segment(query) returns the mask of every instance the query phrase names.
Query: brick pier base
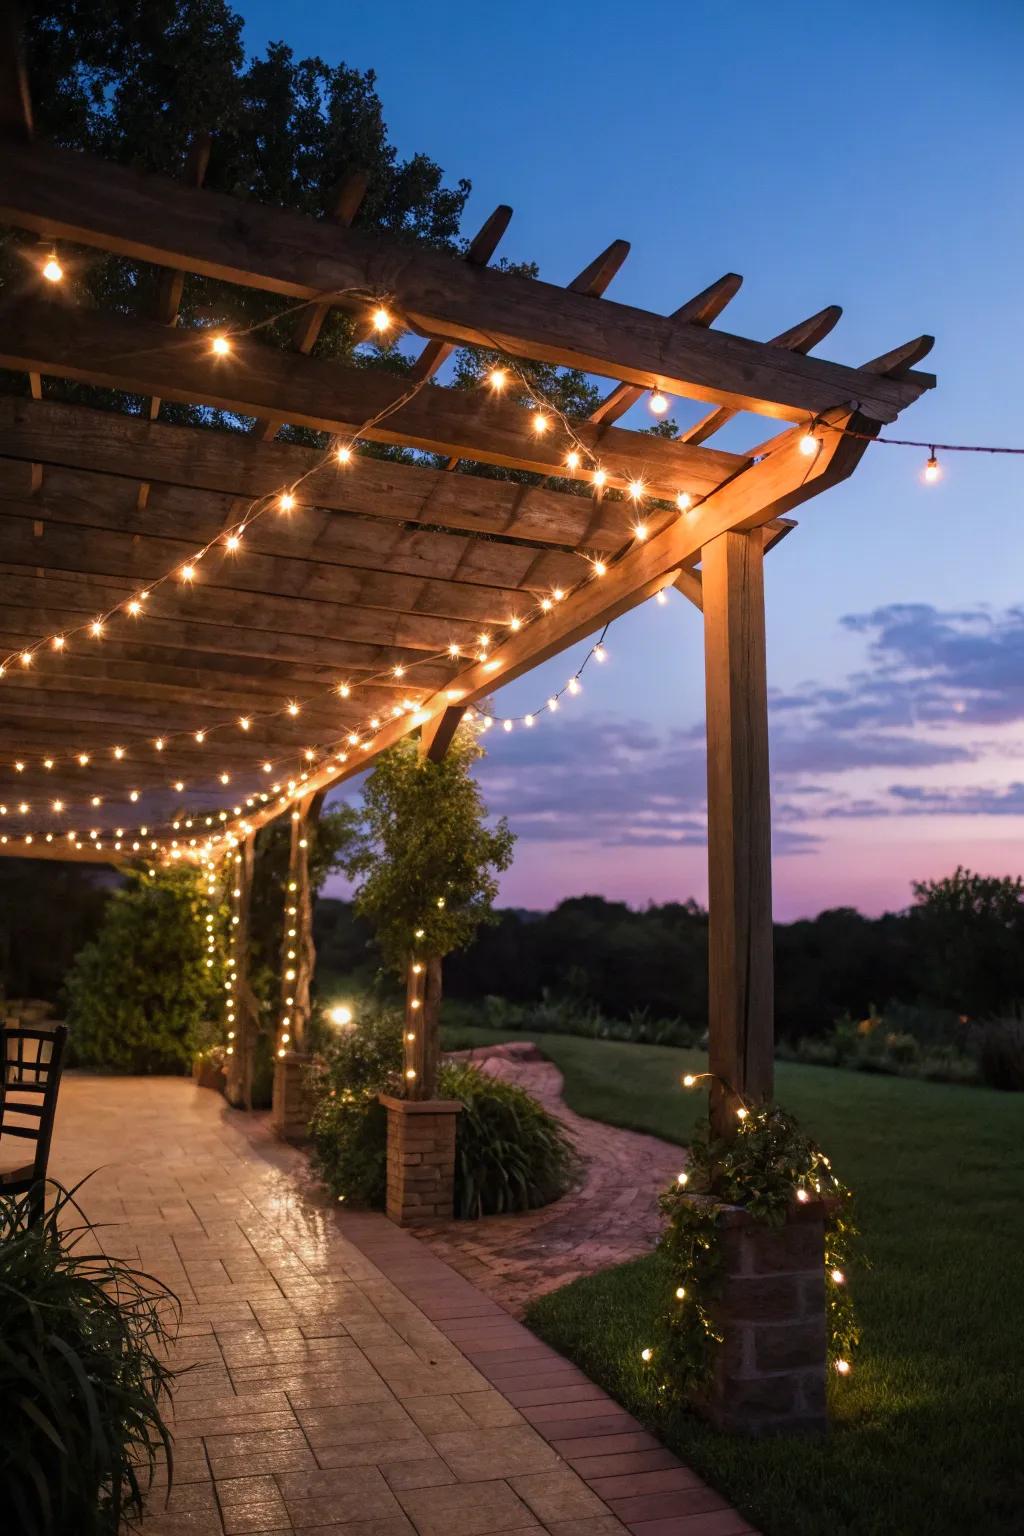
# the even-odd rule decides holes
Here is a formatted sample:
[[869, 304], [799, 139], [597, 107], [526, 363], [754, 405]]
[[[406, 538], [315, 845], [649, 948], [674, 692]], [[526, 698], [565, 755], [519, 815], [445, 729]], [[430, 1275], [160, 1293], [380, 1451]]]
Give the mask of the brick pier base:
[[426, 1100], [404, 1100], [381, 1094], [380, 1101], [388, 1111], [386, 1215], [398, 1225], [407, 1226], [452, 1218], [455, 1157], [456, 1118], [463, 1105], [458, 1101]]
[[723, 1208], [720, 1218], [725, 1258], [725, 1282], [714, 1311], [722, 1336], [713, 1386], [702, 1409], [718, 1428], [751, 1435], [821, 1433], [827, 1428], [826, 1398], [827, 1338], [824, 1269], [825, 1204], [814, 1200], [805, 1205], [795, 1204], [782, 1228], [766, 1228], [737, 1207]]
[[308, 1128], [313, 1110], [313, 1097], [309, 1082], [309, 1068], [312, 1062], [310, 1055], [291, 1052], [275, 1059], [271, 1119], [272, 1128], [281, 1139], [295, 1143], [308, 1140]]

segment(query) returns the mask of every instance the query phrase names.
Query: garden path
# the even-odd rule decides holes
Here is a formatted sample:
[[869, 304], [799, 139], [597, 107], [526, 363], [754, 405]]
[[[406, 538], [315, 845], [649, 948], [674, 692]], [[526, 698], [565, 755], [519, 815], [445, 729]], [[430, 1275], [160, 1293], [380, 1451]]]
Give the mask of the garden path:
[[576, 1278], [651, 1252], [662, 1226], [657, 1197], [676, 1177], [686, 1157], [680, 1149], [652, 1136], [610, 1126], [575, 1114], [563, 1101], [561, 1072], [529, 1042], [512, 1042], [453, 1053], [454, 1059], [471, 1061], [483, 1071], [521, 1085], [566, 1125], [584, 1163], [579, 1185], [560, 1200], [537, 1211], [470, 1222], [453, 1222], [417, 1229], [417, 1234], [450, 1266], [518, 1315], [529, 1301]]
[[67, 1184], [96, 1171], [80, 1194], [90, 1219], [109, 1224], [101, 1235], [108, 1252], [135, 1259], [178, 1291], [185, 1315], [172, 1363], [189, 1369], [175, 1391], [175, 1479], [169, 1502], [156, 1490], [142, 1536], [242, 1536], [246, 1533], [295, 1533], [299, 1536], [489, 1536], [496, 1532], [583, 1536], [739, 1536], [750, 1526], [584, 1375], [427, 1248], [377, 1214], [343, 1213], [311, 1184], [303, 1154], [274, 1140], [265, 1117], [232, 1112], [220, 1096], [182, 1079], [67, 1077], [62, 1086], [50, 1171]]

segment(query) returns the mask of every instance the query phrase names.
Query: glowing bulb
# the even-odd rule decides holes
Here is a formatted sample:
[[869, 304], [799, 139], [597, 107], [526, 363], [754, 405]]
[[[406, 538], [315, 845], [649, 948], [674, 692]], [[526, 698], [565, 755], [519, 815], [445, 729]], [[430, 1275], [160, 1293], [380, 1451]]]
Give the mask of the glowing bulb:
[[664, 590], [659, 589], [659, 590], [656, 594], [656, 600], [659, 605], [665, 605], [668, 600], [667, 595]]
[[687, 492], [679, 492], [675, 499], [675, 503], [678, 510], [682, 513], [688, 511], [692, 505], [692, 498]]
[[89, 755], [86, 753], [80, 753], [78, 756], [78, 761], [81, 766], [86, 766], [89, 762]]
[[542, 411], [537, 411], [533, 413], [532, 422], [533, 431], [538, 435], [542, 435], [547, 432], [550, 425], [550, 420]]
[[240, 546], [241, 541], [239, 535], [235, 534], [230, 534], [225, 541], [226, 547], [231, 552], [237, 551]]
[[600, 560], [593, 561], [593, 569], [596, 576], [603, 577], [607, 572], [607, 566], [605, 562]]
[[286, 512], [293, 510], [295, 503], [294, 495], [289, 492], [286, 492], [281, 494], [278, 500], [279, 509]]
[[835, 1268], [831, 1270], [830, 1275], [833, 1282], [838, 1285], [843, 1285], [845, 1282], [845, 1276], [842, 1270]]
[[633, 530], [634, 535], [638, 542], [644, 542], [648, 536], [648, 530], [646, 525], [642, 524], [635, 524]]
[[248, 731], [250, 728], [250, 720], [245, 716], [239, 718], [238, 725], [244, 731]]
[[127, 609], [131, 616], [137, 616], [141, 611], [141, 604], [137, 599], [133, 599], [128, 602]]
[[565, 596], [565, 590], [559, 587], [555, 587], [552, 592], [552, 597], [555, 602], [559, 602], [563, 600]]
[[295, 702], [293, 701], [288, 704], [287, 709], [288, 714], [293, 717], [297, 716], [300, 712], [300, 706]]
[[653, 1351], [649, 1346], [641, 1351], [641, 1359], [645, 1362], [649, 1362], [653, 1356]]
[[344, 445], [337, 448], [336, 455], [337, 460], [341, 465], [346, 465], [351, 461], [352, 455], [352, 449]]
[[805, 1188], [801, 1187], [796, 1190], [796, 1197], [799, 1202], [804, 1204], [809, 1202], [810, 1198], [809, 1192]]
[[555, 712], [558, 708], [558, 698], [552, 695], [547, 701], [547, 706], [550, 712]]
[[748, 1117], [748, 1111], [745, 1106], [740, 1106], [736, 1111], [737, 1118], [743, 1121]]
[[194, 738], [197, 744], [203, 744], [205, 740], [205, 732], [201, 730], [194, 733]]
[[162, 752], [165, 744], [163, 738], [156, 738], [154, 742], [155, 751]]
[[52, 640], [53, 649], [59, 651], [64, 648], [65, 642], [63, 635], [55, 635]]
[[374, 311], [372, 317], [372, 321], [375, 331], [381, 333], [389, 329], [392, 324], [391, 316], [383, 306], [378, 306]]
[[125, 754], [125, 748], [116, 745], [112, 752], [115, 759], [120, 760], [124, 758]]
[[934, 483], [940, 479], [942, 471], [933, 448], [923, 471], [923, 478], [926, 483]]
[[594, 646], [592, 654], [598, 663], [602, 663], [606, 660], [607, 652], [602, 644], [598, 643]]
[[218, 356], [225, 356], [229, 354], [231, 349], [228, 339], [223, 335], [217, 335], [212, 338], [211, 347], [214, 354]]
[[402, 678], [405, 674], [405, 669], [401, 664], [393, 666], [393, 676], [397, 679]]
[[542, 599], [540, 606], [544, 612], [550, 611], [553, 605], [550, 598], [546, 597]]
[[685, 1287], [681, 1286], [676, 1288], [675, 1295], [677, 1300], [683, 1300], [686, 1294]]
[[503, 723], [503, 727], [506, 733], [511, 732], [513, 728], [513, 721], [510, 719], [506, 719]]
[[635, 500], [640, 500], [645, 493], [645, 489], [644, 482], [639, 479], [635, 479], [629, 482], [628, 489], [630, 496]]
[[805, 456], [809, 457], [815, 455], [819, 450], [821, 446], [821, 440], [813, 433], [809, 431], [800, 438], [800, 452]]
[[518, 632], [522, 626], [522, 621], [518, 616], [513, 616], [508, 622], [510, 629], [514, 632]]
[[694, 1086], [696, 1082], [696, 1078], [693, 1074], [687, 1073], [682, 1077], [682, 1085], [686, 1088], [690, 1088]]
[[56, 253], [52, 253], [41, 270], [43, 277], [52, 283], [58, 283], [64, 278], [64, 271], [55, 254]]
[[28, 651], [22, 651], [20, 658], [21, 665], [26, 668], [30, 666], [32, 662], [32, 654]]
[[593, 472], [593, 484], [599, 488], [604, 486], [607, 481], [607, 473], [602, 469], [598, 469]]
[[570, 694], [575, 695], [579, 693], [581, 686], [577, 677], [573, 676], [568, 681], [567, 687]]
[[504, 389], [508, 379], [507, 371], [503, 368], [499, 367], [492, 368], [487, 376], [487, 382], [492, 389], [499, 393]]
[[532, 728], [535, 722], [535, 717], [531, 714], [527, 714], [524, 718], [524, 725], [528, 728]]
[[665, 414], [669, 407], [669, 400], [660, 390], [656, 390], [649, 396], [649, 408], [653, 414], [660, 416]]
[[834, 1363], [834, 1367], [838, 1374], [845, 1376], [849, 1374], [851, 1370], [850, 1362], [843, 1358], [839, 1358]]
[[351, 693], [351, 687], [346, 683], [342, 683], [337, 686], [337, 692], [340, 697], [347, 699]]
[[677, 1183], [680, 1187], [684, 1187], [689, 1182], [689, 1174], [685, 1171], [681, 1171], [677, 1176]]
[[576, 450], [572, 450], [566, 456], [565, 464], [568, 469], [573, 472], [579, 469], [581, 461], [580, 455]]
[[416, 1070], [412, 1068], [406, 1069], [405, 1075], [406, 1079], [412, 1081], [416, 1076]]
[[194, 578], [195, 574], [194, 566], [189, 563], [181, 567], [180, 574], [181, 579], [187, 583], [191, 582]]

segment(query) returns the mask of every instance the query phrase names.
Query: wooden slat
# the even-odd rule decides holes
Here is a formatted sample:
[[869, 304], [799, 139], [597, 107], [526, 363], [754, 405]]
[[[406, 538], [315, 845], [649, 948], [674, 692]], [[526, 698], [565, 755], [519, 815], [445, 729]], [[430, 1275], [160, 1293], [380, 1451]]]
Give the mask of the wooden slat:
[[442, 760], [464, 716], [466, 706], [456, 705], [445, 709], [422, 726], [419, 741], [419, 752], [421, 757], [434, 762]]
[[621, 268], [630, 251], [630, 243], [622, 239], [616, 239], [578, 274], [568, 285], [568, 291], [595, 297], [602, 296], [614, 277]]
[[[489, 217], [468, 246], [464, 259], [472, 265], [486, 266], [501, 240], [512, 217], [512, 209], [507, 205], [500, 205]], [[440, 341], [429, 341], [413, 365], [409, 377], [416, 383], [433, 377], [454, 349], [454, 344]]]
[[[839, 305], [830, 305], [771, 339], [767, 345], [788, 349], [795, 352], [806, 353], [832, 331], [843, 313]], [[728, 408], [720, 407], [706, 415], [679, 434], [679, 440], [690, 443], [702, 443], [735, 416], [736, 412]]]
[[357, 454], [348, 466], [324, 465], [321, 452], [278, 442], [264, 444], [243, 433], [149, 423], [139, 418], [77, 406], [0, 396], [0, 455], [127, 477], [136, 477], [258, 500], [278, 493], [316, 470], [302, 493], [317, 505], [392, 520], [502, 535], [539, 544], [578, 545], [586, 538], [586, 548], [596, 553], [614, 553], [628, 538], [635, 511], [631, 502], [603, 501], [600, 518], [590, 527], [593, 505], [591, 498], [467, 474], [451, 475], [425, 466], [398, 464]]
[[[670, 318], [674, 320], [700, 326], [709, 326], [737, 293], [742, 284], [742, 276], [729, 272], [682, 305]], [[613, 424], [645, 394], [645, 386], [620, 382], [602, 400], [591, 414], [590, 421]]]
[[122, 254], [300, 298], [387, 296], [412, 327], [432, 339], [466, 342], [568, 366], [733, 407], [799, 420], [855, 400], [870, 420], [887, 422], [935, 381], [928, 376], [887, 379], [605, 301], [597, 315], [588, 297], [517, 275], [478, 268], [423, 247], [412, 255], [407, 244], [372, 232], [337, 230], [291, 212], [183, 187], [168, 179], [49, 147], [11, 143], [0, 160], [0, 220]]
[[892, 378], [906, 377], [914, 365], [930, 353], [934, 345], [934, 336], [922, 335], [862, 365], [862, 371]]
[[[217, 359], [202, 334], [68, 308], [43, 300], [0, 303], [0, 366], [40, 371], [88, 383], [216, 407], [239, 415], [258, 416], [274, 411], [293, 424], [346, 435], [409, 395], [407, 382], [383, 371], [345, 367], [321, 359], [292, 356], [250, 340], [235, 343], [231, 357]], [[362, 433], [373, 440], [465, 457], [540, 474], [563, 474], [568, 442], [559, 428], [540, 436], [532, 430], [532, 410], [494, 397], [490, 391], [424, 387], [396, 411]], [[674, 496], [680, 489], [703, 495], [744, 463], [742, 457], [631, 432], [579, 423], [578, 439], [597, 453], [611, 483], [624, 487], [636, 478], [646, 482], [652, 495]]]

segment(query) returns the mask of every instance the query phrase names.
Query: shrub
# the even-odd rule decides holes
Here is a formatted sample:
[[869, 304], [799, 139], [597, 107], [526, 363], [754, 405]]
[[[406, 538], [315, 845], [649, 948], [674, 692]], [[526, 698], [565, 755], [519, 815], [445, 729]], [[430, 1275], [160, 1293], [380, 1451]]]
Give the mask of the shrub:
[[[465, 1107], [458, 1117], [454, 1201], [456, 1215], [467, 1218], [540, 1206], [560, 1196], [569, 1186], [578, 1162], [564, 1127], [519, 1086], [496, 1079], [468, 1065], [448, 1062], [441, 1066], [439, 1096], [460, 1099]], [[313, 1167], [334, 1195], [353, 1204], [380, 1207], [384, 1202], [386, 1183], [386, 1113], [378, 1101], [379, 1092], [402, 1092], [402, 1024], [399, 1012], [379, 1009], [359, 1012], [357, 1024], [341, 1033], [325, 1055], [311, 1127]]]
[[95, 1252], [94, 1231], [75, 1202], [74, 1193], [55, 1185], [56, 1201], [41, 1222], [28, 1226], [25, 1201], [0, 1199], [0, 1497], [10, 1523], [5, 1529], [27, 1536], [115, 1536], [124, 1520], [139, 1516], [161, 1447], [171, 1465], [171, 1438], [162, 1416], [161, 1399], [169, 1389], [171, 1373], [158, 1352], [167, 1341], [178, 1311], [175, 1297], [147, 1275]]
[[921, 1060], [921, 1049], [918, 1041], [912, 1034], [904, 1032], [889, 1032], [885, 1038], [886, 1052], [892, 1061], [902, 1066], [915, 1065]]
[[1006, 1091], [1024, 1092], [1024, 1021], [1011, 1019], [997, 1019], [989, 1022], [981, 1029], [977, 1041], [978, 1063], [983, 1081], [990, 1087]]
[[549, 1203], [567, 1190], [577, 1168], [577, 1158], [564, 1126], [521, 1087], [486, 1074], [469, 1064], [448, 1062], [443, 1065], [438, 1083], [441, 1096], [461, 1100], [464, 1107], [458, 1117], [456, 1136], [455, 1215], [470, 1219], [489, 1214], [532, 1209]]
[[157, 873], [131, 872], [124, 886], [109, 899], [98, 936], [80, 952], [67, 983], [70, 1042], [73, 1063], [101, 1070], [128, 1073], [188, 1072], [196, 1052], [208, 1043], [206, 1021], [219, 1016], [222, 996], [220, 965], [208, 966], [204, 920], [209, 910], [196, 871], [178, 868]]

